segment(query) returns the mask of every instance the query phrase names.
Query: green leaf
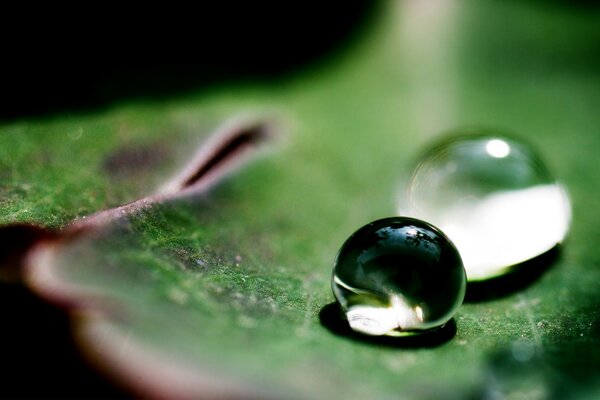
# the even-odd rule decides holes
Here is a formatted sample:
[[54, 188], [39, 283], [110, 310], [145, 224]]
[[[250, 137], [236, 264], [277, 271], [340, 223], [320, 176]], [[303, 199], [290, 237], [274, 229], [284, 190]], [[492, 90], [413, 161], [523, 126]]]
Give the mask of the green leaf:
[[[599, 194], [595, 149], [600, 148], [600, 60], [596, 52], [600, 37], [599, 14], [527, 4], [483, 2], [478, 5], [408, 2], [388, 7], [379, 27], [334, 65], [276, 86], [228, 88], [161, 104], [125, 103], [102, 113], [6, 124], [0, 137], [2, 223], [33, 222], [57, 228], [78, 217], [147, 195], [191, 155], [190, 144], [204, 139], [197, 136], [233, 115], [254, 111], [276, 114], [287, 134], [267, 152], [208, 193], [156, 203], [87, 235], [37, 249], [30, 264], [28, 283], [45, 297], [82, 310], [87, 316], [77, 330], [85, 352], [108, 371], [143, 393], [191, 397], [209, 393], [248, 397], [457, 398], [505, 395], [541, 398], [564, 396], [593, 397], [600, 389], [594, 379], [600, 369], [599, 260], [594, 238], [599, 237], [600, 215], [594, 208]], [[574, 212], [571, 235], [559, 258], [533, 281], [485, 287], [478, 300], [464, 304], [456, 316], [456, 336], [435, 342], [366, 340], [336, 328], [335, 314], [326, 306], [334, 300], [328, 287], [334, 255], [347, 236], [367, 222], [396, 213], [396, 197], [413, 158], [428, 141], [444, 131], [467, 125], [499, 127], [523, 136], [536, 145], [571, 192]], [[148, 152], [147, 162], [128, 163], [137, 148]]]

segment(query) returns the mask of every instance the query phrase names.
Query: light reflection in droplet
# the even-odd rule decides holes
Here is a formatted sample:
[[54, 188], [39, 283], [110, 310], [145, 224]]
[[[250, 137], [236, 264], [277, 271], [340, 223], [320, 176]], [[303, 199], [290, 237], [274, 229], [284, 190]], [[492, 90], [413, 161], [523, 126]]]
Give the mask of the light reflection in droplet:
[[485, 279], [493, 271], [499, 268], [510, 266], [548, 251], [564, 238], [569, 227], [567, 218], [553, 218], [553, 216], [564, 216], [570, 212], [564, 201], [565, 194], [559, 185], [539, 185], [526, 189], [500, 192], [484, 197], [474, 204], [455, 209], [443, 216], [440, 225], [444, 231], [453, 241], [461, 253], [469, 279]]
[[412, 307], [402, 296], [392, 295], [390, 298], [390, 305], [387, 307], [382, 307], [360, 304], [349, 307], [346, 314], [350, 327], [354, 330], [367, 335], [394, 335], [394, 331], [398, 329], [417, 327], [421, 326], [424, 320], [424, 315], [422, 307], [418, 306]]
[[510, 148], [508, 144], [504, 140], [498, 139], [490, 139], [486, 145], [486, 149], [489, 155], [496, 158], [504, 158], [510, 154]]
[[417, 235], [417, 230], [413, 228], [411, 228], [406, 230], [406, 234], [409, 235], [413, 236]]

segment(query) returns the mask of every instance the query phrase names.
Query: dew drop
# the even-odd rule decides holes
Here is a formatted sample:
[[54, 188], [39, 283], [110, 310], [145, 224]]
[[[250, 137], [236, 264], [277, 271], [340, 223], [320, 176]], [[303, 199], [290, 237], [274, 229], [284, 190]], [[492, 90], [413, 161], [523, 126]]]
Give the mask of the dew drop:
[[369, 335], [380, 335], [401, 336], [419, 333], [442, 326], [450, 320], [464, 298], [466, 283], [465, 273], [458, 251], [442, 232], [428, 223], [411, 218], [393, 217], [373, 222], [356, 231], [342, 246], [335, 260], [332, 281], [332, 291], [345, 313], [351, 328], [358, 332]]
[[565, 189], [549, 172], [543, 161], [530, 146], [517, 139], [495, 134], [454, 135], [432, 147], [417, 163], [406, 191], [400, 199], [398, 210], [399, 214], [426, 220], [443, 230], [454, 243], [460, 252], [469, 281], [478, 281], [502, 275], [514, 266], [547, 252], [563, 241], [569, 229], [571, 211], [570, 202]]
[[535, 348], [534, 343], [530, 340], [521, 338], [513, 343], [511, 350], [513, 357], [517, 360], [523, 362], [529, 361], [533, 356], [535, 352]]

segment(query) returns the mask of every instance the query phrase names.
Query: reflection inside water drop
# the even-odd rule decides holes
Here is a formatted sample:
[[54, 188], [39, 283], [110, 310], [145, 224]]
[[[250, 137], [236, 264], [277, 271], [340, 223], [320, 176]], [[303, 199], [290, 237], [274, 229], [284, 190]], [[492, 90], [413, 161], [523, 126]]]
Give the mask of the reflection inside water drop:
[[350, 327], [355, 331], [368, 335], [406, 336], [419, 334], [442, 326], [450, 320], [462, 302], [465, 294], [466, 278], [460, 257], [454, 245], [436, 228], [425, 222], [410, 218], [394, 217], [375, 221], [357, 230], [343, 245], [335, 260], [332, 278], [332, 290], [347, 318]]
[[567, 234], [570, 221], [570, 203], [564, 188], [551, 176], [541, 159], [530, 147], [518, 140], [498, 135], [482, 134], [457, 136], [448, 139], [433, 147], [417, 164], [406, 192], [399, 205], [400, 214], [423, 219], [437, 226], [447, 234], [457, 247], [463, 260], [468, 279], [472, 281], [486, 279], [500, 275], [513, 266], [542, 254], [559, 244]]

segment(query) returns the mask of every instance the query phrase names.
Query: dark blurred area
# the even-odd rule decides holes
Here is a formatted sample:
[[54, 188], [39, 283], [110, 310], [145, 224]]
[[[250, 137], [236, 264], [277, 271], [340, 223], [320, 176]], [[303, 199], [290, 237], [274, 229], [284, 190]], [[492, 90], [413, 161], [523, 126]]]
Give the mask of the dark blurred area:
[[0, 105], [0, 120], [6, 120], [102, 107], [122, 99], [155, 98], [186, 93], [224, 82], [272, 80], [323, 62], [344, 50], [369, 24], [380, 2], [362, 0], [347, 2], [282, 2], [278, 4], [250, 2], [213, 2], [191, 3], [186, 6], [159, 3], [132, 5], [111, 4], [59, 7], [52, 3], [40, 5], [3, 6], [0, 28], [0, 89], [2, 101]]
[[101, 375], [85, 361], [73, 340], [71, 330], [72, 325], [66, 313], [42, 300], [19, 285], [0, 282], [0, 313], [2, 317], [2, 326], [0, 336], [4, 345], [2, 356], [3, 371], [0, 386], [0, 398], [74, 398], [124, 398], [131, 397], [128, 393]]

